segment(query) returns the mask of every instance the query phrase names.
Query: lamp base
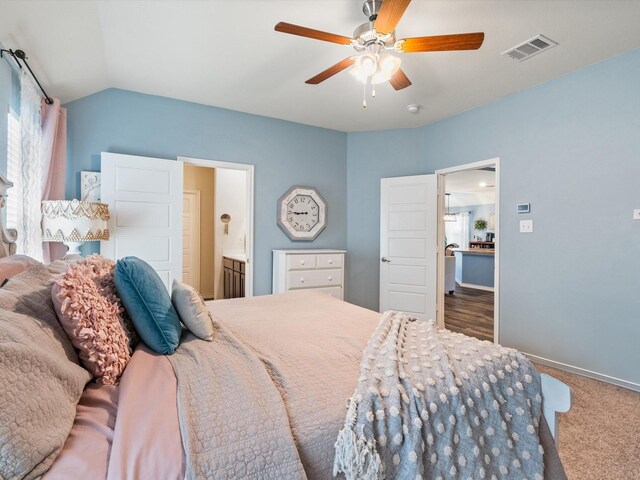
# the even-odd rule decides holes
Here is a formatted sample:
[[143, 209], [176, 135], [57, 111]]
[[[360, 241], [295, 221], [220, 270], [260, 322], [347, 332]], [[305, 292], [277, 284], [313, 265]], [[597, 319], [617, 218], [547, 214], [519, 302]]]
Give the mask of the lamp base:
[[86, 242], [64, 242], [64, 243], [68, 248], [67, 255], [72, 255], [70, 254], [77, 255], [81, 255], [80, 248], [81, 245], [85, 243]]

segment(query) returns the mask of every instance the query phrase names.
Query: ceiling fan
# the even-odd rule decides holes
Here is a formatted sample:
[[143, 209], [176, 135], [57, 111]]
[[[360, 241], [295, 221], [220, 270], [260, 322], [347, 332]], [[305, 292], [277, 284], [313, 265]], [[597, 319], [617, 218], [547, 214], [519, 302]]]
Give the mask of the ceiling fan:
[[[280, 21], [275, 27], [275, 31], [353, 47], [357, 53], [339, 62], [306, 81], [307, 84], [318, 84], [338, 73], [354, 65], [351, 73], [364, 83], [365, 93], [368, 84], [372, 85], [372, 96], [375, 96], [375, 84], [388, 81], [395, 90], [401, 90], [413, 84], [400, 67], [401, 60], [393, 53], [406, 53], [463, 50], [476, 50], [483, 44], [484, 36], [483, 32], [407, 38], [396, 40], [395, 29], [411, 0], [366, 0], [362, 8], [369, 21], [357, 27], [351, 38]], [[366, 108], [366, 98], [362, 104]]]

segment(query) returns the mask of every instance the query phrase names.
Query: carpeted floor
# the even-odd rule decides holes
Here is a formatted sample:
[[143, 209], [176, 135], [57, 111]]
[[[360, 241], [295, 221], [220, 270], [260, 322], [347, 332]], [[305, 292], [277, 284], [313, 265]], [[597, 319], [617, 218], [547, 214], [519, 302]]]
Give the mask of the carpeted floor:
[[560, 416], [560, 440], [559, 453], [569, 480], [640, 480], [640, 393], [567, 372], [536, 364], [539, 371], [547, 373], [569, 385], [573, 393], [573, 406], [569, 412]]

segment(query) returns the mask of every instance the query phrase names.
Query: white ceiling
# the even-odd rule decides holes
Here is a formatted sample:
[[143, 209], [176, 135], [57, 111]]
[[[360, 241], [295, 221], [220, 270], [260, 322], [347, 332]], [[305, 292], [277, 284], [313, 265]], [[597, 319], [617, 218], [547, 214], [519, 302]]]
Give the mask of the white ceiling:
[[450, 194], [449, 201], [451, 207], [457, 207], [474, 205], [495, 204], [495, 171], [480, 170], [468, 170], [450, 173], [445, 176], [445, 192]]
[[[0, 39], [7, 47], [23, 49], [48, 92], [67, 102], [112, 86], [344, 131], [354, 131], [414, 127], [428, 124], [623, 52], [640, 47], [640, 1], [570, 1], [478, 0], [412, 1], [397, 28], [398, 38], [417, 36], [484, 31], [486, 40], [479, 51], [404, 54], [401, 66], [414, 85], [397, 93], [387, 84], [381, 86], [366, 110], [362, 109], [362, 85], [345, 71], [317, 86], [306, 85], [304, 81], [353, 53], [352, 48], [274, 32], [273, 27], [279, 20], [349, 36], [365, 18], [361, 11], [362, 0], [284, 1], [280, 0], [182, 1], [0, 1]], [[538, 34], [545, 34], [560, 45], [519, 64], [499, 53]], [[408, 113], [407, 104], [419, 104], [424, 107], [418, 115]]]

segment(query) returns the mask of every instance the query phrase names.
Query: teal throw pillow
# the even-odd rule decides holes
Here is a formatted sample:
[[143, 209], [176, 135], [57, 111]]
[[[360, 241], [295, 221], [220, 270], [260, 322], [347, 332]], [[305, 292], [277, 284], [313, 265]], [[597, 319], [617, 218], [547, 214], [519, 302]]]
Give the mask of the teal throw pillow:
[[139, 258], [131, 256], [117, 261], [114, 276], [115, 285], [123, 305], [131, 319], [138, 335], [147, 346], [157, 353], [162, 354], [172, 354], [179, 345], [181, 330], [180, 320], [172, 304], [169, 294], [157, 273], [151, 266]]

